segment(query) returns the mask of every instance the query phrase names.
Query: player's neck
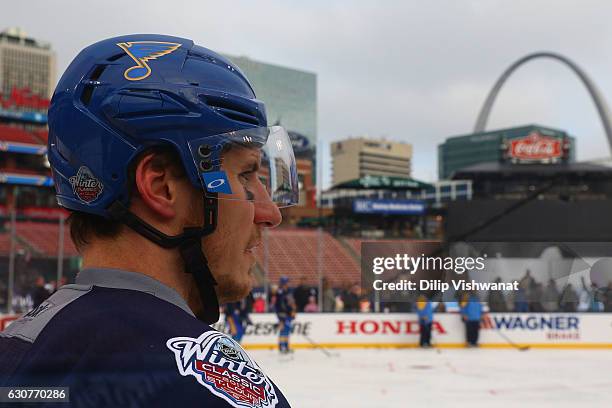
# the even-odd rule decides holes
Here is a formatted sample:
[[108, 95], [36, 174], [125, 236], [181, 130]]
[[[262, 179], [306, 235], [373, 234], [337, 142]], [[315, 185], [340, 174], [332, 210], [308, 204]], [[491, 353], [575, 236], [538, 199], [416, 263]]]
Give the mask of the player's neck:
[[82, 250], [83, 268], [106, 268], [123, 270], [142, 274], [151, 277], [176, 290], [185, 300], [189, 301], [189, 282], [183, 270], [183, 264], [177, 249], [169, 250], [160, 247], [130, 230], [126, 230], [114, 239], [95, 239]]

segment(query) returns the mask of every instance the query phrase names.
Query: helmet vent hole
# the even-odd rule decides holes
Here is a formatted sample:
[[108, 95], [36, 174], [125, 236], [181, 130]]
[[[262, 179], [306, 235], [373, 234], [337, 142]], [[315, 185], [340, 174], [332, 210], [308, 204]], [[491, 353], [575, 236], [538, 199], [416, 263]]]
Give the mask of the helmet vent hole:
[[91, 100], [95, 89], [93, 82], [98, 80], [106, 68], [106, 65], [98, 65], [93, 71], [89, 78], [88, 84], [84, 88], [81, 97], [81, 101], [84, 105], [88, 105]]
[[119, 177], [118, 176], [116, 173], [112, 173], [111, 178], [114, 181], [118, 180]]
[[104, 65], [98, 65], [94, 70], [91, 75], [90, 78], [91, 81], [95, 81], [98, 80], [106, 68], [108, 66]]
[[88, 105], [93, 95], [94, 87], [93, 85], [86, 85], [81, 96], [81, 101], [84, 105]]
[[217, 113], [224, 116], [229, 119], [251, 125], [259, 126], [264, 125], [260, 122], [257, 110], [252, 108], [246, 104], [237, 103], [229, 99], [212, 95], [200, 95], [200, 99], [202, 100]]
[[108, 58], [107, 61], [112, 62], [116, 61], [117, 60], [125, 55], [124, 53], [117, 53], [119, 54], [115, 54], [115, 55]]
[[235, 121], [242, 122], [254, 125], [259, 125], [259, 121], [255, 118], [250, 117], [245, 115], [234, 112], [223, 111], [221, 112], [217, 111], [222, 114], [228, 118], [233, 120]]

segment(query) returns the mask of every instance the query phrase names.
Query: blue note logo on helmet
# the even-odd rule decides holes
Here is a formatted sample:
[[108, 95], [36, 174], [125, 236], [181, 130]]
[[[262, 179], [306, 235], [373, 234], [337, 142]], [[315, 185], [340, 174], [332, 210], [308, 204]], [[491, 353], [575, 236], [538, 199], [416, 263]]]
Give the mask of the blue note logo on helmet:
[[127, 53], [136, 63], [136, 65], [129, 68], [124, 72], [124, 76], [127, 80], [134, 81], [138, 81], [147, 78], [151, 73], [151, 68], [147, 62], [171, 53], [181, 46], [181, 43], [149, 41], [139, 41], [137, 42], [128, 42], [118, 43], [117, 45]]

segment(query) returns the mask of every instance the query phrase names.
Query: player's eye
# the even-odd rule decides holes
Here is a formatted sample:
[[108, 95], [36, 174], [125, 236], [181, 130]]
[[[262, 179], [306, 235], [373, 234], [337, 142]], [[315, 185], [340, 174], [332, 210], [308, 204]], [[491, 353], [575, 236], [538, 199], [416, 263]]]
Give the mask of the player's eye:
[[269, 196], [270, 192], [271, 194], [270, 187], [267, 177], [259, 175], [258, 178], [259, 181], [265, 189]]
[[247, 172], [240, 173], [239, 176], [240, 181], [243, 185], [247, 185], [251, 182], [252, 182], [255, 172], [253, 171], [245, 171]]
[[247, 200], [254, 201], [254, 194], [250, 191], [249, 187], [252, 187], [252, 184], [257, 181], [256, 175], [256, 171], [252, 170], [248, 170], [239, 174], [239, 179], [244, 188]]

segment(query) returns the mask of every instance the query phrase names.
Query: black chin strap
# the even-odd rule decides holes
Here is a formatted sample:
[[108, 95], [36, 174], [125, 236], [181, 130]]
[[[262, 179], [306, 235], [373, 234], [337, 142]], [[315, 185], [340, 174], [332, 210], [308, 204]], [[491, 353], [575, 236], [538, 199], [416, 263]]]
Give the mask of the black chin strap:
[[[212, 275], [206, 258], [202, 251], [200, 238], [186, 239], [179, 247], [180, 253], [185, 263], [186, 272], [192, 274], [196, 282], [202, 304], [202, 310], [197, 313], [196, 317], [206, 323], [211, 324], [217, 322], [219, 318], [219, 304], [215, 289], [217, 283]], [[189, 230], [192, 228], [186, 228], [185, 231]], [[193, 230], [200, 230], [198, 227]]]
[[211, 272], [206, 258], [201, 247], [201, 238], [212, 233], [216, 229], [217, 215], [217, 202], [216, 197], [204, 197], [204, 227], [186, 227], [181, 235], [169, 236], [156, 229], [134, 214], [130, 212], [128, 208], [119, 201], [115, 201], [107, 210], [111, 218], [122, 222], [136, 232], [156, 244], [167, 249], [178, 248], [185, 265], [185, 272], [193, 275], [200, 297], [202, 305], [202, 311], [197, 314], [197, 318], [208, 324], [216, 323], [219, 318], [219, 304], [215, 290], [216, 282]]

